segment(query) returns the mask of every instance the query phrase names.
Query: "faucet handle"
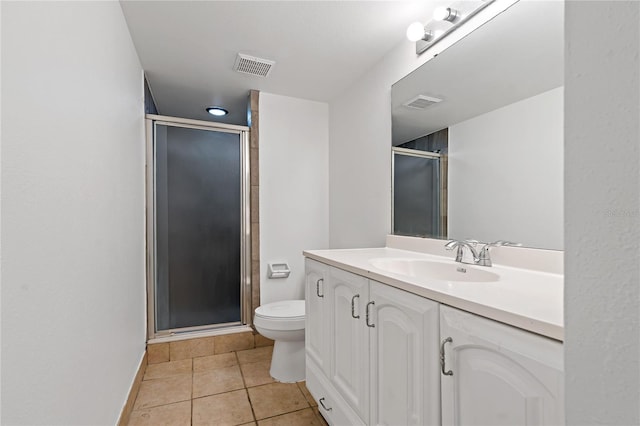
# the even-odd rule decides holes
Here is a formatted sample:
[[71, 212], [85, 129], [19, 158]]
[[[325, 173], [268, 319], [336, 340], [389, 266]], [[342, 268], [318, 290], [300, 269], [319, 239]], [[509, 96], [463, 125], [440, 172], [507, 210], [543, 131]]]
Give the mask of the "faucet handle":
[[512, 246], [522, 246], [522, 244], [503, 240], [499, 240], [494, 242], [484, 244], [484, 245], [479, 254], [479, 264], [482, 266], [492, 266], [492, 264], [489, 252], [489, 247]]
[[457, 262], [461, 262], [462, 261], [463, 253], [463, 248], [466, 243], [464, 241], [456, 240], [449, 240], [445, 245], [445, 249], [449, 251], [453, 250], [453, 249], [457, 248], [457, 252], [455, 261]]

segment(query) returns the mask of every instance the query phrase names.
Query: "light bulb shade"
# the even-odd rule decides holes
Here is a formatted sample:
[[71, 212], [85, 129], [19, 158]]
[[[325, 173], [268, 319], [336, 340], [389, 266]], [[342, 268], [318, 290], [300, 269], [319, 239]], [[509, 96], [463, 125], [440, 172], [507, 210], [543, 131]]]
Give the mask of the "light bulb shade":
[[415, 22], [410, 24], [406, 31], [406, 35], [409, 40], [413, 42], [420, 40], [424, 37], [425, 33], [424, 26], [421, 22]]

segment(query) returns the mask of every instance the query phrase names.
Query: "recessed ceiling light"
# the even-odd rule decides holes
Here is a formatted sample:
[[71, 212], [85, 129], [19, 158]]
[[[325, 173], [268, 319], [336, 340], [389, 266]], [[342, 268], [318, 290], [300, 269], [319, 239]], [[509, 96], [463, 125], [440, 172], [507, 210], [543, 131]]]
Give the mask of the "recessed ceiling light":
[[228, 112], [226, 109], [219, 107], [208, 107], [206, 109], [209, 114], [216, 116], [223, 116], [228, 114]]

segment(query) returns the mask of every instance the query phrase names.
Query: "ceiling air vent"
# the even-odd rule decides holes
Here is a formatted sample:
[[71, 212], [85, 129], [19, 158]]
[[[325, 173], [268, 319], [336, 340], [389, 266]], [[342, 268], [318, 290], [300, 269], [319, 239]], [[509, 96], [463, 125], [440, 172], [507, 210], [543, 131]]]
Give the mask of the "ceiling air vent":
[[275, 63], [275, 61], [254, 57], [244, 54], [238, 53], [233, 69], [238, 72], [248, 74], [264, 77], [268, 76]]
[[430, 106], [442, 101], [442, 99], [424, 95], [419, 95], [402, 104], [409, 108], [420, 109], [424, 109]]

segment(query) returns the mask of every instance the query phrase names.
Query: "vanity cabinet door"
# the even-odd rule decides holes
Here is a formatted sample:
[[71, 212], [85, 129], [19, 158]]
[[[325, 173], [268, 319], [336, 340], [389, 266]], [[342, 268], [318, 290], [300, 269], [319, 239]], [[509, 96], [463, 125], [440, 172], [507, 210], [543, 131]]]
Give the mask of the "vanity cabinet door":
[[309, 259], [305, 259], [305, 335], [305, 346], [307, 359], [315, 363], [318, 368], [326, 374], [328, 373], [328, 361], [329, 355], [327, 345], [327, 332], [325, 324], [326, 318], [325, 308], [326, 302], [325, 289], [330, 267], [319, 262]]
[[329, 381], [359, 417], [367, 424], [369, 415], [369, 331], [365, 324], [364, 310], [369, 296], [369, 286], [366, 278], [331, 267], [330, 276], [326, 283], [326, 296], [328, 320], [329, 351], [331, 355], [329, 363]]
[[370, 298], [371, 302], [369, 323], [375, 327], [369, 327], [371, 335], [371, 425], [440, 425], [440, 392], [438, 338], [439, 304], [419, 296], [370, 280]]
[[528, 425], [564, 425], [563, 350], [560, 342], [445, 306], [441, 306], [440, 328], [444, 351], [444, 366], [441, 373], [442, 397], [442, 425]]

